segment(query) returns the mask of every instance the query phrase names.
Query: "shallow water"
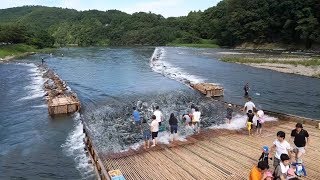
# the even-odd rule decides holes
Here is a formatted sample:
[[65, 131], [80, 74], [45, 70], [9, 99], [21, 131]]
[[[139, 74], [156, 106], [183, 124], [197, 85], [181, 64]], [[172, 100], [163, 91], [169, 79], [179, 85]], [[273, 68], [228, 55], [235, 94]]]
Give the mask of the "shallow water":
[[[154, 48], [144, 47], [142, 48], [74, 48], [57, 50], [53, 55], [36, 55], [6, 64], [0, 64], [1, 95], [0, 106], [0, 152], [1, 158], [0, 179], [18, 178], [37, 179], [94, 179], [92, 168], [88, 163], [83, 151], [81, 117], [86, 121], [95, 140], [95, 144], [101, 152], [114, 151], [123, 151], [131, 147], [137, 148], [140, 144], [142, 136], [132, 123], [130, 118], [133, 106], [137, 106], [144, 118], [149, 119], [155, 106], [159, 105], [164, 114], [166, 122], [171, 112], [178, 116], [188, 111], [192, 103], [198, 106], [203, 114], [202, 123], [203, 127], [236, 129], [243, 126], [244, 117], [240, 115], [236, 116], [237, 121], [228, 126], [220, 124], [224, 121], [225, 113], [225, 108], [223, 104], [213, 99], [204, 97], [184, 84], [188, 82], [213, 82], [221, 84], [225, 89], [225, 95], [223, 100], [239, 104], [244, 104], [242, 87], [247, 80], [252, 88], [250, 93], [259, 108], [300, 115], [315, 118], [320, 118], [320, 80], [302, 76], [279, 73], [272, 71], [254, 68], [242, 65], [221, 62], [217, 60], [217, 52], [230, 52], [226, 50], [219, 50], [180, 48], [156, 48], [161, 54], [154, 53]], [[51, 119], [47, 113], [47, 108], [43, 97], [42, 85], [44, 81], [34, 64], [40, 63], [43, 56], [47, 65], [51, 68], [65, 80], [71, 89], [77, 93], [82, 103], [82, 112], [69, 117]], [[182, 139], [193, 131], [179, 127], [180, 135]], [[161, 141], [167, 143], [168, 135], [164, 132]], [[156, 57], [156, 61], [150, 62], [151, 57]]]

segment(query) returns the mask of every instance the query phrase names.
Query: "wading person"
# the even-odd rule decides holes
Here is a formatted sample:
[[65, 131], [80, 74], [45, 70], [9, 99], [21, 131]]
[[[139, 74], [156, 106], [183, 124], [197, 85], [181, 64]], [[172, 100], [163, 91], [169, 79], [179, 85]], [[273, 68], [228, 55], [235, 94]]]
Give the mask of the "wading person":
[[263, 134], [262, 133], [262, 124], [264, 123], [264, 119], [263, 115], [264, 117], [264, 112], [261, 110], [260, 109], [257, 113], [257, 117], [258, 117], [256, 126], [257, 132], [255, 132], [259, 135]]
[[247, 114], [247, 118], [248, 116], [247, 121], [247, 126], [249, 137], [251, 134], [251, 132], [253, 125], [252, 126], [253, 122], [254, 112], [253, 114], [252, 110], [249, 110]]
[[231, 123], [232, 115], [233, 111], [232, 106], [231, 104], [228, 104], [227, 112], [226, 117], [226, 123], [230, 124]]
[[262, 180], [266, 179], [267, 175], [266, 172], [268, 171], [269, 167], [269, 166], [265, 161], [261, 161], [257, 163], [259, 164], [258, 165], [253, 167], [250, 172], [249, 176], [249, 180]]
[[139, 126], [140, 124], [141, 126], [141, 119], [139, 118], [141, 118], [140, 115], [140, 114], [136, 108], [137, 107], [133, 107], [133, 113], [132, 114], [135, 125]]
[[193, 112], [192, 121], [193, 127], [197, 133], [200, 133], [200, 122], [201, 112], [200, 112], [198, 107], [196, 107], [195, 110], [194, 114]]
[[277, 138], [273, 143], [269, 156], [270, 157], [272, 157], [272, 153], [275, 151], [273, 166], [276, 168], [279, 164], [280, 162], [280, 158], [281, 154], [287, 154], [288, 156], [288, 152], [290, 149], [291, 148], [289, 143], [285, 140], [285, 132], [281, 131], [277, 132]]
[[296, 161], [301, 158], [302, 155], [305, 154], [305, 149], [309, 141], [309, 135], [307, 131], [303, 129], [303, 127], [301, 123], [297, 123], [296, 126], [296, 127], [291, 133], [291, 140], [293, 141], [294, 145], [294, 149], [296, 149], [297, 153], [295, 153], [296, 155]]
[[249, 85], [247, 82], [244, 87], [244, 95], [246, 98], [249, 94], [249, 88], [250, 90]]
[[157, 138], [159, 129], [159, 122], [157, 120], [155, 115], [152, 115], [151, 119], [152, 119], [151, 125], [150, 127], [152, 138], [153, 143], [151, 147], [152, 147], [156, 146], [157, 142]]
[[147, 122], [145, 118], [144, 120], [143, 118], [141, 126], [141, 130], [143, 134], [144, 144], [144, 149], [148, 149], [150, 146], [150, 139], [151, 135], [150, 126]]
[[156, 117], [157, 122], [158, 120], [159, 126], [161, 126], [161, 122], [163, 121], [163, 115], [161, 111], [159, 110], [159, 106], [156, 106], [156, 111], [155, 109], [154, 114]]
[[252, 112], [255, 112], [256, 108], [255, 110], [255, 104], [250, 100], [253, 100], [249, 97], [247, 102], [246, 102], [244, 106], [244, 110], [247, 114], [250, 109]]
[[178, 121], [176, 117], [175, 118], [174, 113], [171, 113], [169, 121], [171, 135], [170, 140], [172, 141], [176, 138], [178, 126]]
[[187, 113], [185, 114], [183, 114], [182, 119], [184, 120], [185, 126], [190, 126], [191, 125], [190, 122], [191, 124], [191, 119], [189, 114]]

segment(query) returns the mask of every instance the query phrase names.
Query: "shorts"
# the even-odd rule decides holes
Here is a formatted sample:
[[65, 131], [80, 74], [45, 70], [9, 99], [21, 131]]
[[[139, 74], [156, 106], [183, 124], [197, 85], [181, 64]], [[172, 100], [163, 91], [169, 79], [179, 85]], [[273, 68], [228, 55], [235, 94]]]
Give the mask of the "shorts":
[[141, 125], [141, 121], [135, 121], [135, 123], [134, 121], [135, 125]]
[[200, 122], [198, 121], [192, 122], [193, 125], [195, 125], [199, 126], [200, 124]]
[[262, 128], [262, 125], [259, 121], [258, 119], [257, 122], [256, 128]]
[[296, 147], [295, 144], [293, 149], [297, 149], [299, 153], [300, 152], [303, 154], [305, 154], [305, 148], [303, 147]]
[[252, 122], [247, 122], [247, 129], [250, 130], [252, 129]]
[[152, 139], [153, 139], [157, 138], [158, 134], [158, 132], [152, 132]]
[[276, 167], [280, 164], [280, 159], [279, 159], [275, 157], [274, 156], [273, 166]]
[[231, 120], [232, 118], [232, 116], [226, 116], [226, 119]]
[[176, 133], [177, 133], [178, 126], [176, 125], [171, 125], [170, 128], [171, 134]]
[[161, 126], [161, 122], [159, 122], [159, 128]]
[[143, 139], [145, 140], [149, 140], [151, 136], [151, 135], [150, 131], [144, 131], [143, 134]]

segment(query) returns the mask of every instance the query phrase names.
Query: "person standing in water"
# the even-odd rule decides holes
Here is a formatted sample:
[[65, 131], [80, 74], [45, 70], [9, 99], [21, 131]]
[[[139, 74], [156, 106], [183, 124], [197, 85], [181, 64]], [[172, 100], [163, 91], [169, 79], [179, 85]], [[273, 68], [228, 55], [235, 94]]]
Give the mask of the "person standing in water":
[[170, 140], [173, 141], [176, 137], [178, 126], [178, 121], [176, 117], [175, 118], [174, 113], [171, 113], [169, 121], [170, 128], [171, 134]]
[[244, 106], [244, 110], [247, 114], [249, 110], [252, 110], [250, 111], [255, 112], [256, 108], [254, 103], [250, 100], [253, 100], [249, 97], [247, 102], [246, 102]]
[[136, 125], [141, 125], [140, 113], [136, 110], [136, 107], [133, 107], [133, 115], [132, 113], [134, 122]]
[[150, 130], [150, 126], [147, 122], [145, 118], [144, 120], [143, 118], [141, 126], [141, 130], [143, 134], [144, 144], [144, 149], [148, 149], [150, 146], [150, 140], [149, 142], [151, 134]]
[[154, 114], [156, 117], [157, 122], [158, 120], [159, 126], [161, 126], [161, 122], [163, 121], [163, 115], [161, 111], [159, 110], [159, 106], [156, 106], [156, 111], [155, 109]]
[[156, 146], [157, 142], [158, 133], [159, 129], [159, 122], [157, 120], [155, 115], [152, 115], [151, 120], [152, 118], [152, 120], [150, 128], [152, 135], [152, 139], [153, 143], [151, 147], [152, 147]]
[[249, 136], [251, 135], [251, 131], [252, 127], [254, 114], [253, 114], [252, 110], [249, 110], [247, 114], [248, 118], [247, 121], [247, 125]]
[[232, 106], [231, 104], [228, 104], [227, 112], [226, 119], [228, 124], [232, 123], [231, 122], [232, 116], [233, 111]]
[[243, 95], [247, 97], [249, 94], [249, 88], [250, 90], [249, 85], [247, 82], [244, 87], [244, 92], [246, 93]]
[[198, 108], [199, 107], [195, 107], [195, 112], [193, 114], [192, 119], [193, 127], [195, 127], [195, 131], [198, 133], [200, 133], [200, 121], [201, 113]]

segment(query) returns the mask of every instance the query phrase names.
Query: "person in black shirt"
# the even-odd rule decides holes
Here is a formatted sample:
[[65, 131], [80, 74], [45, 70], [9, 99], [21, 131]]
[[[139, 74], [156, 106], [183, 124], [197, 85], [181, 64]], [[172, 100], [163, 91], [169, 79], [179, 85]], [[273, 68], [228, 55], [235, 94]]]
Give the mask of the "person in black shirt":
[[251, 135], [251, 131], [252, 127], [254, 114], [253, 114], [252, 110], [249, 110], [247, 114], [248, 117], [247, 122], [247, 126], [249, 134], [249, 137]]
[[295, 146], [298, 152], [296, 154], [296, 160], [300, 159], [303, 154], [305, 153], [305, 149], [307, 144], [309, 141], [309, 135], [307, 131], [303, 129], [303, 127], [301, 123], [297, 123], [296, 126], [296, 127], [291, 133], [291, 138], [294, 143]]
[[171, 137], [170, 140], [173, 141], [177, 133], [178, 124], [178, 120], [177, 119], [174, 115], [174, 113], [171, 113], [169, 121], [170, 129], [171, 133]]

